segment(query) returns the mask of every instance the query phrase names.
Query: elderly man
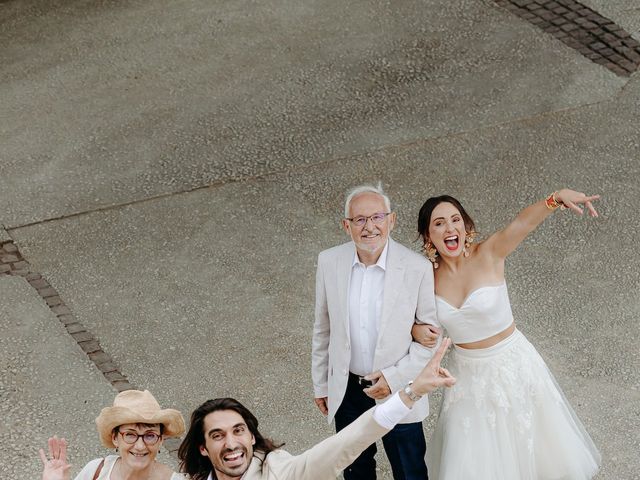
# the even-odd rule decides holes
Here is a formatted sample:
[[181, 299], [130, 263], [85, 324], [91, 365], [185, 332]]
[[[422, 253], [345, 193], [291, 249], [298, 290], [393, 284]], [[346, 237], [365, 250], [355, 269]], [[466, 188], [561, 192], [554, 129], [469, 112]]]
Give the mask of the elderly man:
[[410, 412], [415, 403], [420, 401], [420, 397], [440, 386], [451, 386], [456, 382], [446, 370], [440, 367], [441, 360], [450, 343], [447, 338], [442, 344], [434, 356], [411, 384], [384, 403], [365, 413], [340, 432], [297, 456], [289, 454], [259, 432], [257, 419], [250, 411], [234, 399], [224, 398], [206, 401], [192, 413], [190, 428], [179, 449], [178, 455], [181, 461], [181, 471], [189, 475], [191, 480], [229, 480], [242, 478], [242, 480], [334, 480], [340, 472], [370, 444], [386, 433], [400, 420]]
[[[352, 241], [319, 253], [317, 269], [315, 317], [312, 352], [312, 374], [316, 404], [330, 423], [335, 417], [336, 431], [340, 432], [379, 401], [404, 388], [432, 355], [432, 351], [412, 341], [411, 330], [414, 322], [437, 325], [432, 265], [425, 258], [392, 240], [389, 236], [395, 225], [396, 215], [391, 211], [389, 199], [379, 187], [361, 186], [351, 190], [346, 199], [343, 227]], [[395, 480], [424, 480], [428, 478], [425, 460], [426, 445], [421, 422], [429, 413], [428, 399], [425, 397], [414, 406], [410, 415], [382, 438]], [[375, 461], [376, 446], [372, 443], [344, 473], [345, 480], [371, 480], [376, 478]], [[432, 328], [432, 346], [437, 342], [438, 328]]]

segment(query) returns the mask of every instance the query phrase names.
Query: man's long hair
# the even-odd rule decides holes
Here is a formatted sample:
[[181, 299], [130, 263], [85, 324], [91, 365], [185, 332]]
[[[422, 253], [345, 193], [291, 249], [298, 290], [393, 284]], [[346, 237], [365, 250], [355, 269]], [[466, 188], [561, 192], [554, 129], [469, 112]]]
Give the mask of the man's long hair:
[[[213, 467], [209, 458], [201, 454], [200, 447], [205, 445], [204, 419], [210, 413], [222, 410], [233, 410], [241, 416], [255, 439], [254, 451], [264, 452], [265, 456], [274, 450], [279, 448], [284, 444], [276, 444], [273, 440], [263, 437], [258, 430], [258, 420], [250, 411], [234, 398], [219, 398], [212, 400], [208, 400], [197, 408], [191, 415], [190, 427], [178, 451], [181, 472], [186, 473], [194, 480], [206, 480]], [[214, 470], [213, 479], [217, 478]]]

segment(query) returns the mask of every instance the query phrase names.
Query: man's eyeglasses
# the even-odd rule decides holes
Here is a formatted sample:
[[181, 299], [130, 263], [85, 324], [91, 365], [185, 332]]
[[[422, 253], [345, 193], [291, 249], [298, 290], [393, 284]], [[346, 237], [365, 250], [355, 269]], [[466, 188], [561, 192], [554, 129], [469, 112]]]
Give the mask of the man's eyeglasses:
[[387, 216], [391, 214], [392, 212], [385, 213], [381, 212], [379, 213], [375, 213], [370, 216], [359, 216], [352, 218], [345, 218], [349, 221], [356, 226], [361, 227], [365, 225], [370, 218], [372, 223], [376, 225], [382, 224]]
[[138, 434], [134, 432], [130, 431], [124, 431], [126, 432], [119, 431], [125, 443], [133, 445], [137, 442], [138, 438], [142, 438], [144, 443], [147, 445], [154, 445], [160, 440], [161, 436], [160, 434], [153, 432], [146, 432], [143, 434]]

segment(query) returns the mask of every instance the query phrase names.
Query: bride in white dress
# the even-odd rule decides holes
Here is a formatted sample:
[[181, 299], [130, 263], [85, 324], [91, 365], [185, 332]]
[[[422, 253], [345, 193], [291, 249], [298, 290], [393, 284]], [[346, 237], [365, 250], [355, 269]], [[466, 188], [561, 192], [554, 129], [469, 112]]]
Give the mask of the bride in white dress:
[[[560, 206], [583, 215], [583, 205], [592, 217], [598, 216], [591, 202], [600, 197], [563, 189], [526, 208], [506, 227], [477, 244], [473, 244], [474, 223], [457, 199], [447, 196], [429, 198], [420, 210], [418, 225], [427, 257], [432, 261], [435, 269], [435, 289], [438, 320], [447, 331], [455, 346], [449, 357], [449, 370], [457, 379], [456, 385], [445, 392], [437, 424], [427, 451], [430, 480], [584, 480], [593, 478], [600, 466], [600, 454], [564, 396], [542, 358], [514, 324], [504, 276], [504, 260], [542, 221]], [[415, 325], [413, 336], [418, 342], [429, 337], [428, 326]]]

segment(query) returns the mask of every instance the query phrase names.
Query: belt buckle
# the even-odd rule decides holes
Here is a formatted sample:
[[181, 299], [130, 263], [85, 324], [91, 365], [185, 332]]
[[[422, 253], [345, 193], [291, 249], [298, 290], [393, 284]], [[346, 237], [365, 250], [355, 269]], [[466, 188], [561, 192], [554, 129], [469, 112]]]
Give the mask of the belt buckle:
[[365, 379], [364, 376], [358, 376], [358, 384], [363, 387], [366, 388], [368, 388], [372, 386], [374, 381]]

